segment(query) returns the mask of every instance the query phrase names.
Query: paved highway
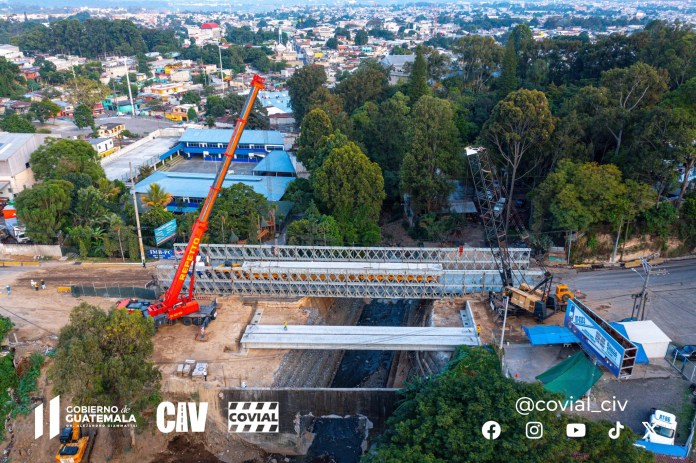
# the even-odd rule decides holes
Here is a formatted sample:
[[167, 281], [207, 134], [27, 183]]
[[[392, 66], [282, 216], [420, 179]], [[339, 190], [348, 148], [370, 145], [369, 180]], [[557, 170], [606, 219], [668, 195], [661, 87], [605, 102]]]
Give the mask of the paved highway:
[[[645, 319], [651, 319], [675, 342], [681, 344], [696, 344], [696, 258], [668, 262], [654, 267], [649, 283], [649, 296]], [[633, 305], [632, 295], [640, 292], [643, 285], [643, 269], [638, 267], [639, 274], [629, 269], [598, 270], [586, 272], [572, 272], [562, 271], [555, 275], [554, 284], [561, 282], [568, 284], [572, 290], [579, 290], [586, 295], [584, 302], [609, 321], [616, 321], [630, 316]]]

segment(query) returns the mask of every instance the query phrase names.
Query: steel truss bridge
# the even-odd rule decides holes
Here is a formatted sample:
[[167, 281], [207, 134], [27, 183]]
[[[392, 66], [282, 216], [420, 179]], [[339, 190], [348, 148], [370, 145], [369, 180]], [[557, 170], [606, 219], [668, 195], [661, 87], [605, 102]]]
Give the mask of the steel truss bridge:
[[[489, 248], [442, 248], [338, 247], [253, 245], [214, 245], [201, 245], [200, 252], [201, 260], [196, 266], [195, 290], [197, 294], [256, 296], [280, 298], [308, 296], [323, 297], [417, 299], [437, 299], [479, 292], [498, 291], [502, 289], [501, 276], [494, 257]], [[514, 283], [539, 281], [543, 276], [543, 271], [530, 269], [530, 250], [526, 248], [511, 248], [509, 254]], [[176, 264], [164, 261], [157, 268], [160, 284], [172, 281]], [[175, 256], [180, 256], [185, 248], [185, 244], [175, 244]]]

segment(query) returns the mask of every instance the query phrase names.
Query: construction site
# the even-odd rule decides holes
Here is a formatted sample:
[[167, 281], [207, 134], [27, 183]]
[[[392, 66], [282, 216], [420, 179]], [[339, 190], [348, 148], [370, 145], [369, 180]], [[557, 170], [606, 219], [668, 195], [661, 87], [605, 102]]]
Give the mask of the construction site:
[[[141, 417], [149, 424], [134, 431], [112, 426], [93, 430], [75, 423], [63, 429], [58, 440], [41, 438], [44, 427], [59, 435], [54, 413], [61, 410], [45, 368], [41, 369], [31, 404], [35, 413], [8, 419], [2, 448], [5, 461], [74, 463], [101, 462], [357, 463], [386, 425], [401, 399], [400, 389], [438, 377], [460, 346], [485, 347], [497, 353], [503, 375], [518, 381], [542, 382], [547, 391], [565, 394], [567, 399], [589, 396], [593, 386], [599, 394], [637, 393], [654, 379], [667, 380], [651, 398], [653, 407], [684, 411], [686, 398], [673, 391], [680, 378], [695, 380], [696, 368], [652, 319], [646, 320], [647, 285], [653, 266], [646, 258], [639, 261], [645, 273], [643, 290], [633, 296], [633, 310], [624, 300], [614, 307], [611, 302], [627, 293], [605, 295], [611, 278], [632, 276], [630, 268], [584, 280], [579, 271], [549, 269], [533, 259], [526, 232], [484, 149], [467, 149], [480, 215], [489, 247], [371, 247], [203, 244], [212, 209], [224, 182], [256, 95], [264, 81], [257, 75], [208, 192], [199, 208], [187, 243], [174, 244], [170, 259], [147, 263], [141, 246], [142, 263], [24, 260], [2, 261], [0, 313], [15, 323], [5, 343], [18, 371], [26, 369], [32, 353], [41, 353], [50, 369], [61, 329], [71, 322], [71, 310], [80, 303], [147, 319], [147, 332], [155, 329], [152, 359], [157, 369], [163, 405], [179, 403], [175, 433], [163, 430], [160, 408]], [[674, 451], [689, 454], [694, 435], [690, 412], [678, 417], [687, 437], [677, 441], [675, 417], [666, 444]], [[189, 433], [185, 405], [206, 404], [200, 429]], [[635, 400], [627, 425], [640, 432], [645, 403]], [[251, 404], [269, 412], [252, 424], [246, 422]], [[682, 336], [678, 328], [658, 320], [673, 337]], [[513, 234], [524, 246], [510, 246]], [[639, 444], [648, 449], [650, 434]]]

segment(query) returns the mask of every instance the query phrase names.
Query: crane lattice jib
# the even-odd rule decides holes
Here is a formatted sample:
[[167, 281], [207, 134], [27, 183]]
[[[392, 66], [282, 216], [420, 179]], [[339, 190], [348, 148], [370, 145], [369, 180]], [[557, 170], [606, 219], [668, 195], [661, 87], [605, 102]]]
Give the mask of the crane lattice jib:
[[472, 173], [476, 196], [484, 226], [486, 237], [501, 275], [502, 283], [505, 288], [514, 284], [503, 216], [505, 208], [511, 206], [506, 203], [500, 211], [495, 210], [496, 204], [501, 204], [499, 201], [501, 197], [501, 182], [497, 179], [487, 152], [484, 148], [467, 148], [467, 155]]
[[228, 171], [255, 100], [259, 91], [264, 88], [264, 79], [257, 75], [254, 75], [247, 100], [238, 118], [229, 143], [218, 171], [198, 217], [192, 228], [191, 237], [177, 268], [171, 285], [163, 297], [162, 302], [151, 306], [149, 312], [152, 317], [165, 312], [179, 302], [181, 292], [188, 274], [189, 270], [197, 255], [203, 236], [207, 230], [209, 218], [213, 207], [222, 187], [226, 175]]

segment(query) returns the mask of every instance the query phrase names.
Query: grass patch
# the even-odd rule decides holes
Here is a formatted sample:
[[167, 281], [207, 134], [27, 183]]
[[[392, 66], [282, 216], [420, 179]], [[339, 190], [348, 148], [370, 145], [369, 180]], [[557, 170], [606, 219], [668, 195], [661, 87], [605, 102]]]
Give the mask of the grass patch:
[[[5, 423], [6, 417], [10, 416], [14, 418], [19, 415], [24, 416], [28, 415], [31, 411], [31, 394], [37, 390], [37, 381], [40, 375], [41, 369], [44, 363], [44, 356], [39, 353], [33, 353], [29, 359], [29, 367], [21, 378], [18, 377], [10, 355], [0, 358], [0, 440], [4, 440], [5, 436]], [[11, 395], [10, 390], [14, 392]]]

